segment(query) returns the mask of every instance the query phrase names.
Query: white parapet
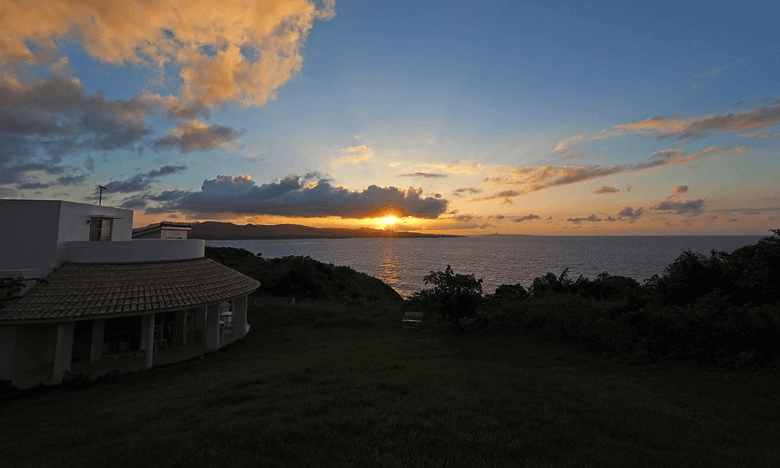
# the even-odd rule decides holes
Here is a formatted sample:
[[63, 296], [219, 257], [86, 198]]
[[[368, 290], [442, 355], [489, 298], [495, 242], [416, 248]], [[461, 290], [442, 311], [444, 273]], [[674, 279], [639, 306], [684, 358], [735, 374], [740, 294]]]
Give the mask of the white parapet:
[[78, 241], [68, 241], [68, 254], [67, 261], [78, 263], [116, 263], [162, 261], [180, 260], [204, 257], [205, 250], [205, 240], [199, 239], [175, 240], [159, 239], [143, 239], [139, 240], [102, 242]]

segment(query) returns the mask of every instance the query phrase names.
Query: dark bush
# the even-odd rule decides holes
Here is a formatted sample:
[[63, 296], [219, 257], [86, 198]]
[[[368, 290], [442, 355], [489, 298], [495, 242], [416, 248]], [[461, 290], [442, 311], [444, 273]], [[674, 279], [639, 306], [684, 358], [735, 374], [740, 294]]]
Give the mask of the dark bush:
[[466, 319], [472, 319], [477, 317], [477, 308], [483, 302], [482, 279], [476, 279], [473, 274], [466, 275], [454, 273], [449, 264], [444, 272], [440, 271], [432, 272], [423, 278], [426, 285], [431, 284], [435, 286], [431, 289], [425, 289], [414, 294], [411, 299], [411, 303], [416, 303], [436, 313], [441, 317], [458, 326], [462, 325], [461, 320]]
[[297, 256], [290, 256], [282, 258], [265, 259], [244, 249], [221, 247], [206, 247], [206, 256], [253, 278], [260, 282], [260, 288], [252, 295], [259, 296], [293, 297], [320, 300], [341, 300], [347, 302], [365, 302], [388, 301], [399, 302], [403, 300], [399, 294], [380, 280], [358, 272], [348, 267], [322, 263], [309, 257]]

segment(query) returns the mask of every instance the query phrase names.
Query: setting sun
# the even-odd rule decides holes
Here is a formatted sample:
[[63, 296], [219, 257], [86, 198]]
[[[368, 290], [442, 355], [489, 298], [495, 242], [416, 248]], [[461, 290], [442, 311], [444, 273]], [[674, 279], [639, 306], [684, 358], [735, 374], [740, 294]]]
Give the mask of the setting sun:
[[381, 218], [383, 219], [381, 220], [384, 225], [387, 225], [395, 223], [397, 220], [398, 219], [392, 216], [388, 216], [390, 217]]

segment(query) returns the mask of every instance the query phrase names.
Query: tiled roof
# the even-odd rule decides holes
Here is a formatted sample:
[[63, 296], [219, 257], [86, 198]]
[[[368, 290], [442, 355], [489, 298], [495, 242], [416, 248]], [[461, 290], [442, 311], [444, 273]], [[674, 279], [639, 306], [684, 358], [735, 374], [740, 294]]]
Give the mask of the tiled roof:
[[0, 311], [0, 321], [63, 319], [84, 317], [157, 312], [192, 307], [202, 304], [216, 302], [251, 293], [260, 286], [257, 281], [208, 258], [199, 258], [190, 260], [155, 262], [99, 264], [75, 263], [65, 263], [46, 278], [47, 282], [36, 286], [18, 299], [6, 304]]

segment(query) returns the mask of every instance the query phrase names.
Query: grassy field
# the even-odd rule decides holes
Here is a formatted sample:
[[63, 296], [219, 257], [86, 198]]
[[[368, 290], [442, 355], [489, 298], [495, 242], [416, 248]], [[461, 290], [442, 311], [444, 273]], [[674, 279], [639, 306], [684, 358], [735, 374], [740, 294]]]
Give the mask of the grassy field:
[[617, 364], [571, 349], [517, 338], [478, 336], [448, 332], [427, 318], [422, 330], [402, 330], [400, 324], [401, 307], [309, 305], [250, 308], [251, 331], [247, 338], [217, 353], [193, 361], [128, 375], [84, 389], [57, 388], [0, 402], [0, 465], [9, 467], [162, 466], [287, 466], [291, 467], [446, 466], [483, 467], [502, 466], [632, 466], [780, 467], [780, 375], [713, 372], [679, 365], [633, 367]]

